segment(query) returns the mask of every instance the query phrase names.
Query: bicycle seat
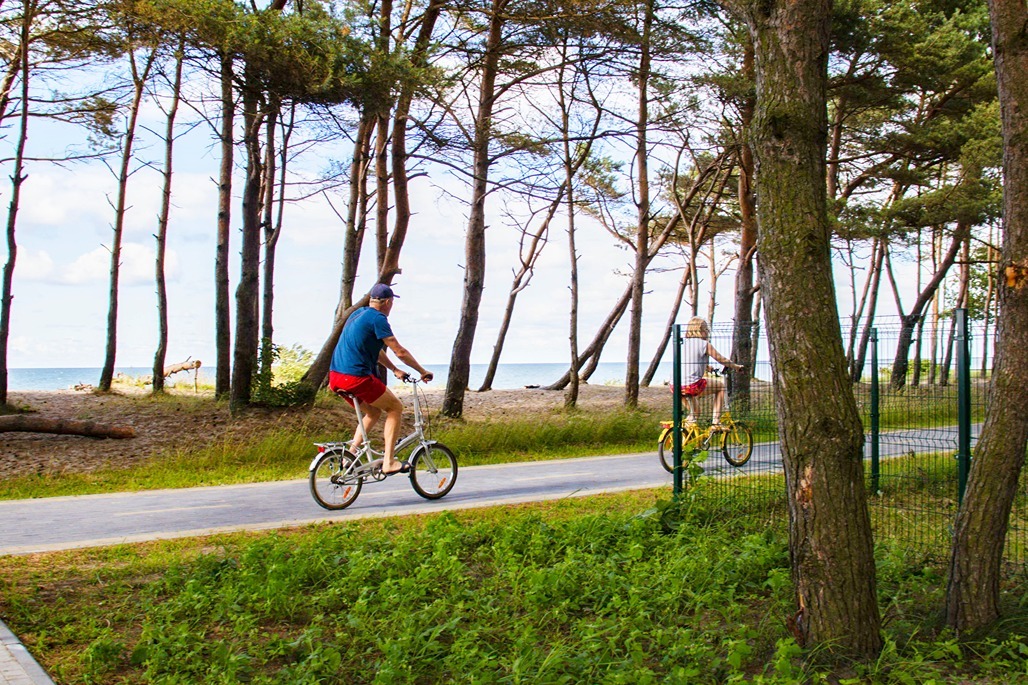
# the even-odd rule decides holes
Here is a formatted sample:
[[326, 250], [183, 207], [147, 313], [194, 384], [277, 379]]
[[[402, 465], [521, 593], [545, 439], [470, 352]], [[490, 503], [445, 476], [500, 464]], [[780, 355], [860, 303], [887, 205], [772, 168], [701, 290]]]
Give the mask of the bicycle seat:
[[341, 389], [333, 389], [332, 391], [337, 395], [344, 398], [352, 400], [357, 400], [356, 396], [351, 393]]

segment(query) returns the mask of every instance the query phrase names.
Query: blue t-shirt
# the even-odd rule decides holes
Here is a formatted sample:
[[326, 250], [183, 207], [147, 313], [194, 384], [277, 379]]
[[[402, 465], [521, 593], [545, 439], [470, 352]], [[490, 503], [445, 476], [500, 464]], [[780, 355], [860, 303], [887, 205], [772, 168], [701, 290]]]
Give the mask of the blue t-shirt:
[[370, 307], [362, 307], [351, 314], [345, 325], [332, 357], [331, 370], [338, 373], [356, 376], [364, 376], [375, 375], [380, 351], [385, 347], [383, 339], [394, 336], [387, 318], [382, 312]]

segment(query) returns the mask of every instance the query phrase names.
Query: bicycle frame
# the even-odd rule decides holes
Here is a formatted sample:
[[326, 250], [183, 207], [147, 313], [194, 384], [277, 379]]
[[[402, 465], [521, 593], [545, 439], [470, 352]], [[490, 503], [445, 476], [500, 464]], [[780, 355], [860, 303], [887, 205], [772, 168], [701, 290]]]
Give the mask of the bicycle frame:
[[[309, 470], [313, 471], [323, 453], [332, 450], [338, 450], [350, 453], [354, 458], [342, 476], [343, 483], [360, 478], [370, 477], [378, 481], [385, 478], [380, 469], [376, 470], [377, 463], [384, 457], [384, 450], [376, 450], [373, 446], [364, 426], [364, 414], [359, 400], [348, 393], [339, 393], [352, 399], [357, 421], [357, 430], [361, 437], [361, 446], [354, 452], [349, 441], [343, 442], [315, 443], [319, 450], [310, 463]], [[434, 445], [436, 441], [426, 439], [424, 433], [424, 421], [419, 398], [417, 392], [417, 379], [411, 378], [413, 390], [414, 430], [397, 442], [394, 452], [398, 453], [417, 443], [423, 446]]]

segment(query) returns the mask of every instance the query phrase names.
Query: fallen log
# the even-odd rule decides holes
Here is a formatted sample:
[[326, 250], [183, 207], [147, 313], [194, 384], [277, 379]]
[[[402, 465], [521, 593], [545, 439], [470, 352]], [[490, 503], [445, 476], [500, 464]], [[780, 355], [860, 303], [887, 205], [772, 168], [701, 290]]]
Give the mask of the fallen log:
[[135, 437], [134, 427], [126, 426], [113, 426], [90, 421], [63, 419], [51, 419], [27, 415], [8, 415], [0, 417], [0, 432], [30, 432], [77, 435], [96, 438], [109, 438], [122, 439]]
[[176, 373], [187, 370], [197, 370], [202, 366], [202, 362], [199, 360], [187, 360], [186, 361], [165, 367], [164, 372], [164, 377], [166, 378]]

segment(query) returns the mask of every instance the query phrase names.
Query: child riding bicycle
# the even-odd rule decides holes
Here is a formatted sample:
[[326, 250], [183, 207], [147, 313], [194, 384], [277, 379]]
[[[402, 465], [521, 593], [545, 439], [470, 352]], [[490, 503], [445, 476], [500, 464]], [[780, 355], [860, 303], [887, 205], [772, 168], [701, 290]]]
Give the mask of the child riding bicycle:
[[710, 333], [709, 324], [702, 317], [693, 317], [686, 325], [682, 349], [682, 386], [680, 391], [689, 403], [689, 412], [685, 419], [685, 423], [696, 423], [698, 412], [698, 398], [709, 394], [713, 394], [712, 427], [719, 427], [724, 399], [725, 386], [721, 377], [706, 378], [705, 374], [710, 368], [708, 358], [712, 357], [725, 366], [739, 371], [744, 367], [721, 355], [708, 340]]

